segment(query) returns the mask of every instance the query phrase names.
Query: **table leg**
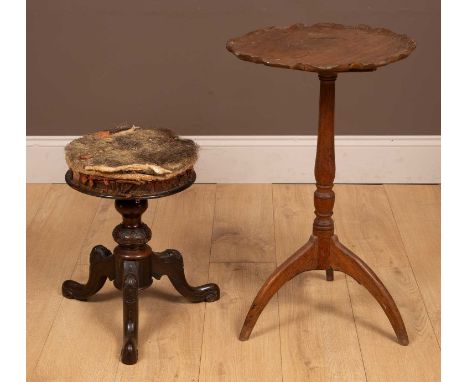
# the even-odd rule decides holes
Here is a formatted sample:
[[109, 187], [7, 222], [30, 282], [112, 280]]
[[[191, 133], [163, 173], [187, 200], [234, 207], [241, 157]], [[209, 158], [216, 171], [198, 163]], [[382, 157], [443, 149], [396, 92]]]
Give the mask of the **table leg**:
[[326, 270], [326, 280], [332, 281], [334, 270], [341, 271], [351, 276], [364, 286], [377, 300], [384, 310], [397, 336], [399, 344], [408, 345], [408, 338], [403, 320], [393, 299], [382, 283], [371, 269], [360, 259], [340, 243], [334, 233], [333, 209], [335, 198], [333, 183], [335, 175], [334, 126], [335, 82], [337, 77], [336, 73], [319, 73], [320, 85], [319, 119], [317, 148], [315, 166], [316, 189], [314, 193], [315, 218], [313, 224], [313, 230], [312, 235], [308, 242], [277, 268], [264, 284], [255, 298], [245, 319], [240, 335], [240, 341], [248, 339], [261, 313], [273, 295], [288, 281], [300, 273], [311, 270]]

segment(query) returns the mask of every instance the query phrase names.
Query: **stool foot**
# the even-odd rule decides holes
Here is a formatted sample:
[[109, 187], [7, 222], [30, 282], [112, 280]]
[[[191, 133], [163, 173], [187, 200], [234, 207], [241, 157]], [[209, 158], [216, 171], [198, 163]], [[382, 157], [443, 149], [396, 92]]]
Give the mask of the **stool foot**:
[[121, 353], [121, 359], [123, 363], [128, 365], [135, 364], [138, 358], [138, 289], [139, 285], [138, 278], [138, 261], [124, 261], [123, 266], [123, 279], [122, 284], [123, 288], [123, 320], [124, 344]]
[[84, 301], [91, 296], [97, 293], [103, 286], [107, 279], [114, 280], [114, 257], [111, 251], [101, 245], [97, 245], [92, 250], [90, 254], [90, 259], [89, 278], [87, 284], [82, 284], [72, 280], [67, 280], [62, 283], [62, 295], [67, 298], [80, 300]]
[[183, 259], [181, 254], [179, 251], [172, 249], [168, 249], [160, 253], [153, 252], [152, 259], [152, 276], [159, 280], [163, 275], [167, 275], [175, 289], [183, 296], [192, 302], [212, 302], [217, 301], [220, 297], [220, 291], [218, 286], [212, 283], [206, 284], [196, 287], [189, 285], [185, 277]]

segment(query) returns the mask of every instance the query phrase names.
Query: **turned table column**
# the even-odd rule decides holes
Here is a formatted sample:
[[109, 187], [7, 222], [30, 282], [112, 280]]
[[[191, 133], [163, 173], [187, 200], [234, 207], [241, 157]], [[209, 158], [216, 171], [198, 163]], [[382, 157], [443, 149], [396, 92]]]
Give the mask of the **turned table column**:
[[325, 267], [327, 280], [332, 282], [333, 278], [333, 269], [327, 266], [329, 260], [330, 250], [330, 240], [334, 233], [334, 222], [332, 218], [335, 195], [333, 189], [333, 183], [335, 175], [334, 129], [335, 83], [337, 76], [334, 72], [330, 74], [319, 74], [320, 84], [319, 119], [317, 146], [315, 165], [316, 190], [314, 194], [315, 217], [313, 225], [313, 236], [317, 237], [318, 262], [318, 266]]

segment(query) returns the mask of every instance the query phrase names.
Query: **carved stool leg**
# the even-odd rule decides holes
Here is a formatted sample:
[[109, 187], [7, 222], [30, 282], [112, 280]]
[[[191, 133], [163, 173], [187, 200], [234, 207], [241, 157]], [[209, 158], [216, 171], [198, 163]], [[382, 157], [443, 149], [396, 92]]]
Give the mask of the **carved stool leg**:
[[201, 301], [212, 302], [217, 301], [220, 297], [220, 292], [219, 287], [215, 284], [211, 283], [195, 287], [189, 285], [186, 279], [184, 271], [183, 258], [179, 251], [172, 249], [168, 249], [160, 253], [154, 252], [152, 256], [152, 274], [156, 279], [160, 279], [163, 275], [167, 275], [175, 289], [183, 296], [192, 302], [203, 302]]
[[139, 287], [138, 276], [138, 269], [139, 263], [136, 261], [124, 261], [123, 266], [123, 278], [122, 282], [123, 290], [123, 322], [124, 344], [121, 353], [121, 359], [123, 363], [128, 365], [135, 364], [138, 358], [138, 291]]
[[395, 332], [399, 343], [404, 346], [409, 344], [408, 337], [405, 326], [400, 313], [391, 295], [377, 276], [368, 265], [351, 251], [339, 242], [336, 236], [332, 240], [331, 260], [335, 269], [339, 270], [350, 276], [367, 289], [378, 302], [387, 316]]
[[138, 359], [138, 291], [149, 286], [153, 283], [150, 270], [152, 249], [146, 244], [151, 238], [151, 229], [141, 221], [141, 217], [148, 207], [148, 200], [116, 200], [114, 205], [123, 218], [122, 223], [116, 226], [113, 232], [113, 238], [119, 245], [114, 249], [116, 276], [113, 284], [123, 292], [123, 346], [121, 352], [121, 362], [129, 365], [135, 364]]
[[93, 248], [90, 254], [90, 259], [89, 278], [87, 284], [82, 284], [72, 280], [66, 280], [62, 285], [62, 295], [67, 298], [80, 300], [84, 301], [91, 296], [97, 293], [103, 286], [107, 279], [113, 280], [115, 271], [114, 266], [114, 258], [111, 251], [101, 245], [98, 245]]

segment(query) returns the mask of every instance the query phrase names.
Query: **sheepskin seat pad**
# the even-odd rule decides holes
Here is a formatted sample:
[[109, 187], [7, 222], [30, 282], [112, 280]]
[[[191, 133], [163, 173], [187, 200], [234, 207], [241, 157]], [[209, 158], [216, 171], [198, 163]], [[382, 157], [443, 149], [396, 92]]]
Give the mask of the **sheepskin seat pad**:
[[191, 185], [197, 179], [193, 167], [197, 159], [198, 147], [193, 141], [180, 138], [170, 131], [165, 129], [143, 128], [132, 126], [126, 126], [111, 130], [106, 130], [88, 134], [69, 143], [65, 148], [66, 161], [70, 169], [66, 173], [65, 180], [72, 188], [87, 194], [100, 197], [118, 199], [145, 199], [163, 197], [183, 190]]
[[192, 169], [197, 159], [198, 146], [192, 141], [187, 139], [181, 139], [168, 129], [142, 128], [133, 126], [112, 130], [100, 131], [86, 135], [71, 142], [65, 147], [66, 162], [73, 173], [75, 178], [82, 175], [94, 177], [143, 182], [162, 180], [167, 180]]

